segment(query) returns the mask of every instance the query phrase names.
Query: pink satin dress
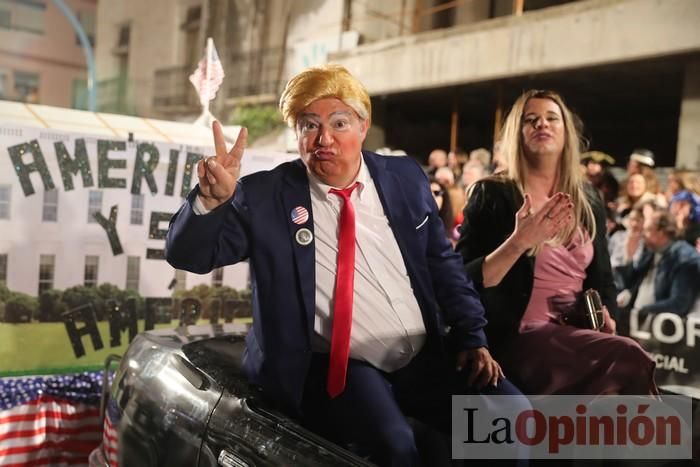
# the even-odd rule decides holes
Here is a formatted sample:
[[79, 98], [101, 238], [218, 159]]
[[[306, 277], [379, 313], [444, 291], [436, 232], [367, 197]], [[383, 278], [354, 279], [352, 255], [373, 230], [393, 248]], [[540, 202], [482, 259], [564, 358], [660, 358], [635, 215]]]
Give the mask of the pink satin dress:
[[584, 394], [588, 395], [611, 394], [658, 394], [653, 377], [655, 364], [646, 352], [631, 338], [560, 324], [557, 320], [561, 313], [571, 309], [582, 292], [586, 268], [593, 258], [593, 244], [576, 234], [574, 239], [568, 246], [544, 247], [538, 254], [535, 261], [533, 289], [529, 303], [521, 320], [519, 335], [504, 354], [502, 361], [506, 376], [511, 378], [525, 394]]

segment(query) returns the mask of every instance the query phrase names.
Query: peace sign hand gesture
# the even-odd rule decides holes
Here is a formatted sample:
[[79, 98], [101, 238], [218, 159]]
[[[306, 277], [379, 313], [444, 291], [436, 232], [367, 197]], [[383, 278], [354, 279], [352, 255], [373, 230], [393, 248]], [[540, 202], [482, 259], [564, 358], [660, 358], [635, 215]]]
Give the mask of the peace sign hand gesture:
[[199, 181], [199, 198], [206, 209], [212, 210], [229, 200], [234, 194], [237, 182], [240, 176], [241, 161], [247, 140], [247, 129], [243, 127], [240, 131], [235, 143], [230, 151], [226, 151], [226, 145], [221, 125], [215, 120], [212, 126], [216, 156], [202, 158], [197, 165], [197, 173]]

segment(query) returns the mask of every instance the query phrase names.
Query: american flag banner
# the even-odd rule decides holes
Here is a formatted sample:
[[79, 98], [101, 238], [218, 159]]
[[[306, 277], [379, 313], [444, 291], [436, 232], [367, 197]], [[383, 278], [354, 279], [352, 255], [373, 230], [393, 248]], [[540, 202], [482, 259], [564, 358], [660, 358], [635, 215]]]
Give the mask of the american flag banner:
[[189, 79], [195, 88], [199, 96], [201, 105], [207, 109], [210, 102], [215, 96], [223, 81], [225, 75], [224, 70], [213, 42], [213, 38], [208, 38], [205, 56], [199, 61], [197, 69], [190, 75]]
[[87, 465], [89, 453], [98, 446], [102, 438], [99, 408], [101, 392], [101, 372], [88, 372], [79, 374], [41, 377], [0, 378], [0, 467], [11, 467], [48, 465], [52, 466], [73, 465]]
[[111, 467], [118, 467], [118, 434], [117, 425], [120, 418], [119, 409], [115, 406], [114, 401], [110, 400], [107, 405], [105, 415], [104, 429], [102, 437], [102, 448], [106, 459], [110, 466]]

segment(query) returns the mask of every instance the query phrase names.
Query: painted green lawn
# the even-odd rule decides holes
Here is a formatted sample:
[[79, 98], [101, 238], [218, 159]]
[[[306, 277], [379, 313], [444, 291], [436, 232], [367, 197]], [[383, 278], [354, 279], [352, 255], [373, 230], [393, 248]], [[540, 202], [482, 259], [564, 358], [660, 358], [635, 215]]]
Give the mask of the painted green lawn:
[[[122, 333], [122, 345], [117, 347], [109, 347], [110, 343], [109, 325], [107, 321], [98, 323], [103, 345], [102, 349], [95, 351], [89, 336], [81, 337], [86, 354], [76, 359], [69, 341], [67, 332], [63, 323], [35, 323], [16, 324], [0, 323], [0, 376], [7, 376], [29, 374], [49, 374], [101, 369], [107, 356], [111, 354], [123, 355], [128, 345], [128, 333]], [[175, 320], [168, 324], [156, 324], [156, 328], [176, 327], [179, 321]], [[144, 329], [144, 320], [138, 320], [138, 332]], [[207, 324], [208, 320], [200, 320], [197, 324]]]

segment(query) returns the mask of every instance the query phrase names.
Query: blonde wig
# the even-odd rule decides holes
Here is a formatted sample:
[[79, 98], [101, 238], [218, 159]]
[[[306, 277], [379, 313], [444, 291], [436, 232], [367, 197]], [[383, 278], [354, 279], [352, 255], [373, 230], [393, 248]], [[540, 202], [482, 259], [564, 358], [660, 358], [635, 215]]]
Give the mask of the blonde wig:
[[[565, 245], [582, 226], [588, 231], [591, 240], [596, 236], [595, 216], [584, 190], [584, 179], [580, 169], [580, 138], [572, 112], [568, 109], [563, 100], [556, 92], [545, 90], [530, 90], [521, 95], [516, 101], [506, 119], [501, 136], [501, 150], [508, 163], [507, 176], [514, 181], [523, 194], [525, 190], [525, 182], [528, 171], [528, 160], [525, 155], [522, 135], [524, 111], [526, 105], [529, 100], [534, 98], [550, 100], [557, 104], [561, 112], [565, 129], [565, 142], [560, 160], [555, 190], [569, 194], [574, 206], [574, 224], [567, 229], [563, 229], [548, 243], [552, 245]], [[536, 246], [529, 254], [536, 255], [540, 248]]]
[[362, 120], [366, 120], [369, 126], [371, 122], [371, 105], [369, 96], [365, 88], [357, 79], [353, 77], [347, 69], [337, 64], [327, 64], [320, 66], [307, 68], [289, 80], [280, 98], [279, 108], [285, 121], [293, 129], [296, 125], [298, 116], [304, 109], [315, 101], [324, 98], [337, 98], [352, 108]]

